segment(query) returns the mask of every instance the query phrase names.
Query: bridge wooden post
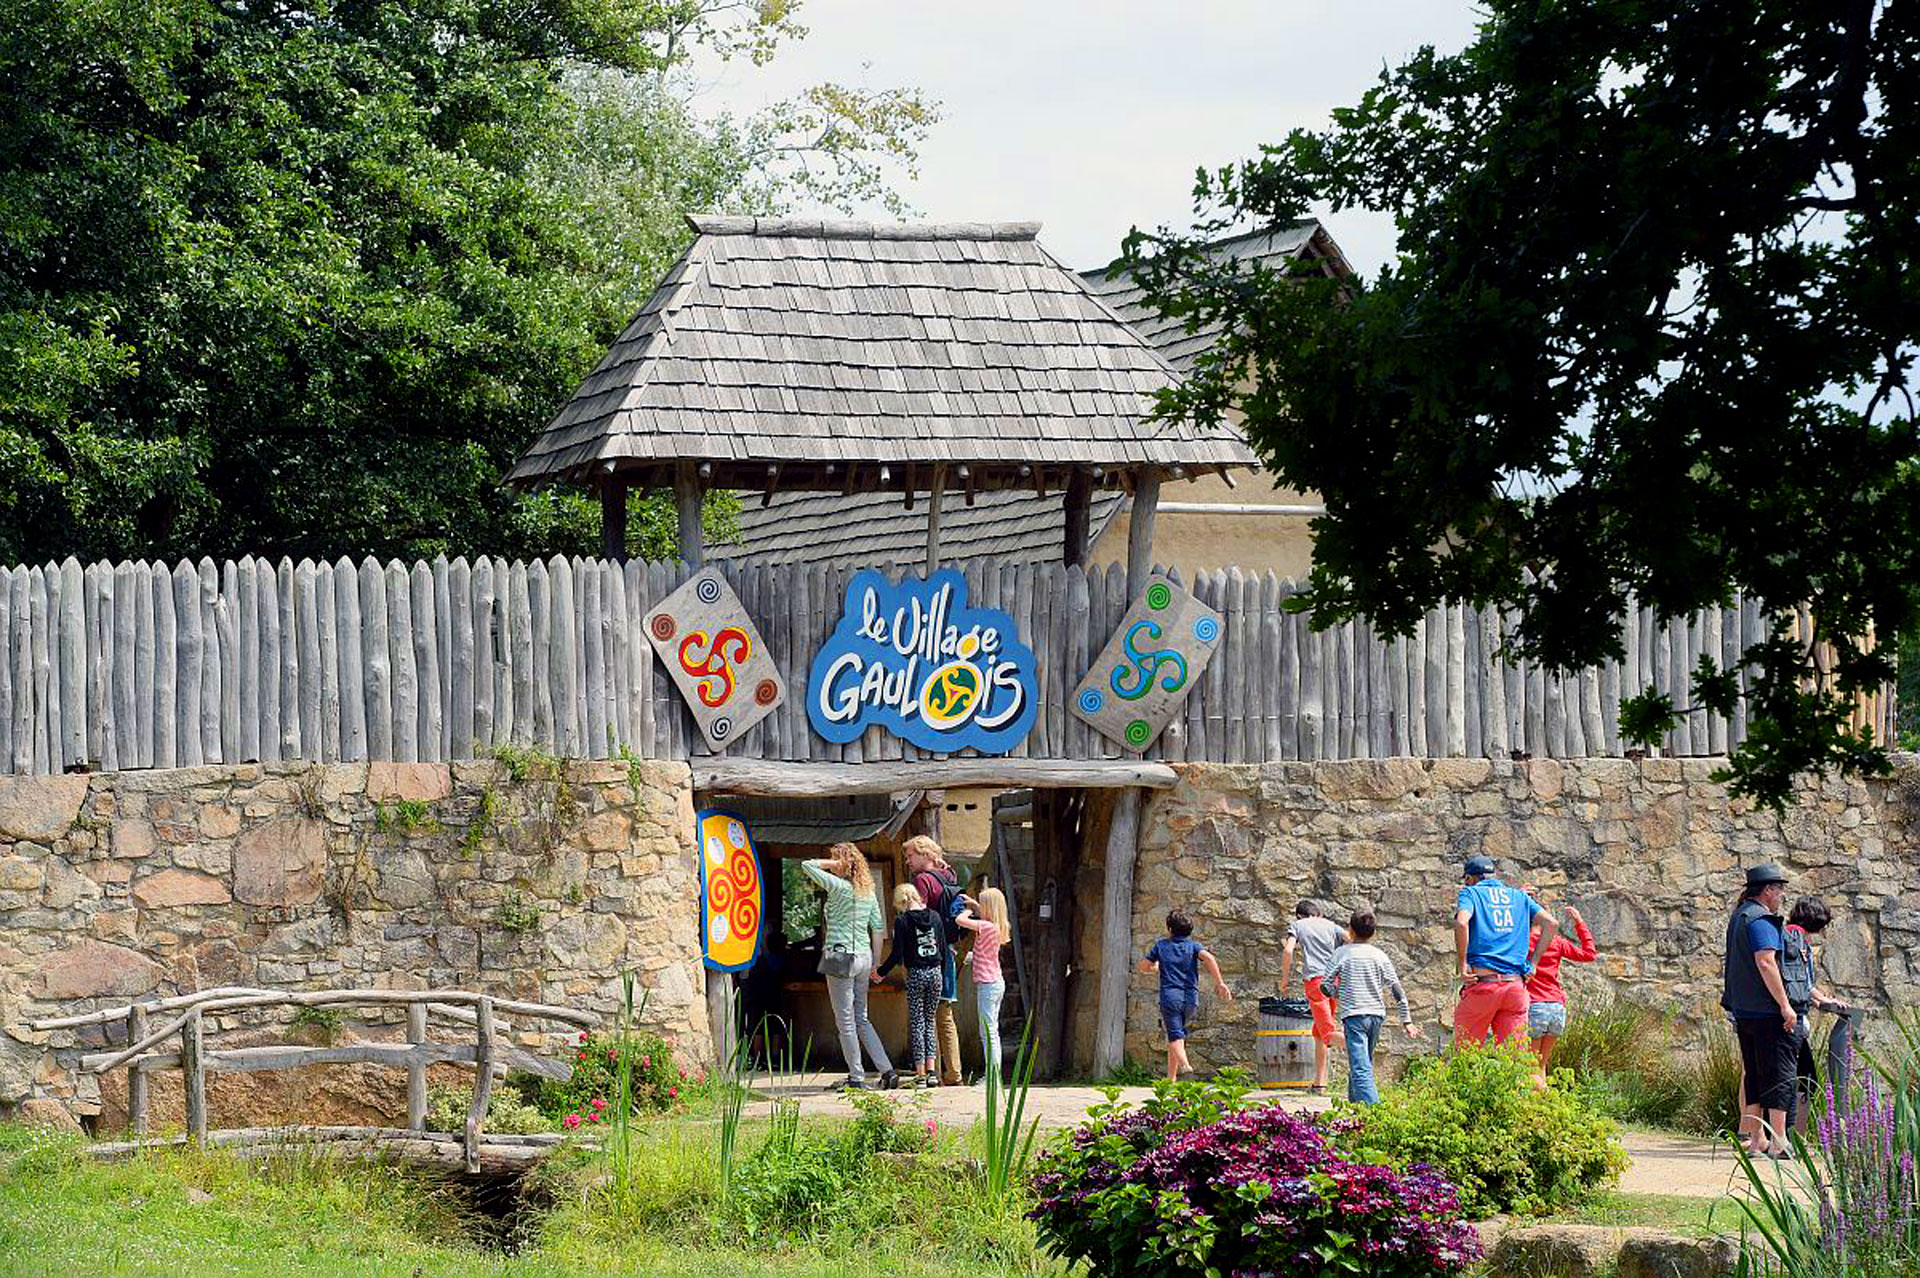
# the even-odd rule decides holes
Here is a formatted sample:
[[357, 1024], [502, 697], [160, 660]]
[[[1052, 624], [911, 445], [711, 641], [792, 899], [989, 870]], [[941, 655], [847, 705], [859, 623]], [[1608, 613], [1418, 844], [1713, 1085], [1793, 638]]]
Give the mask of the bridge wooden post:
[[[148, 1120], [149, 1088], [144, 1065], [136, 1060], [130, 1064], [128, 1079], [128, 1125], [130, 1133], [137, 1137], [146, 1134]], [[129, 1008], [127, 1019], [127, 1043], [137, 1043], [148, 1035], [148, 1016], [144, 1006], [135, 1005]]]
[[208, 1127], [204, 1041], [204, 1019], [200, 1008], [196, 1008], [189, 1014], [182, 1031], [180, 1060], [185, 1082], [185, 1112], [189, 1138], [195, 1146], [204, 1144]]
[[[427, 1062], [423, 1055], [416, 1053], [408, 1065], [408, 1127], [415, 1131], [425, 1131], [427, 1115]], [[409, 1045], [416, 1047], [427, 1044], [427, 1005], [423, 1002], [414, 1002], [407, 1005], [407, 1033]]]
[[483, 995], [476, 1002], [476, 1076], [473, 1101], [466, 1119], [464, 1133], [464, 1154], [466, 1170], [471, 1174], [480, 1171], [480, 1140], [485, 1117], [489, 1107], [494, 1075], [495, 1029], [492, 998]]

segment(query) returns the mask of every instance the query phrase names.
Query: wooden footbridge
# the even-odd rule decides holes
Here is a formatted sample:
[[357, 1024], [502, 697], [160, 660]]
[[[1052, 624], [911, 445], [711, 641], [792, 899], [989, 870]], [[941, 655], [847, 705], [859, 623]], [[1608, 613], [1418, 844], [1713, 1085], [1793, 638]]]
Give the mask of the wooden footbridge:
[[[242, 987], [222, 988], [28, 1023], [35, 1031], [124, 1024], [125, 1046], [82, 1057], [81, 1071], [98, 1075], [123, 1066], [128, 1069], [129, 1141], [97, 1143], [90, 1151], [100, 1157], [122, 1157], [146, 1148], [187, 1144], [266, 1154], [298, 1148], [336, 1156], [386, 1158], [481, 1174], [499, 1174], [525, 1169], [568, 1138], [560, 1135], [487, 1134], [484, 1125], [496, 1076], [514, 1068], [564, 1080], [570, 1068], [505, 1042], [509, 1017], [531, 1018], [589, 1030], [601, 1023], [596, 1014], [556, 1006], [502, 999], [467, 990], [330, 990], [291, 992]], [[408, 1081], [407, 1127], [290, 1125], [211, 1130], [206, 1083], [208, 1072], [245, 1072], [365, 1062], [406, 1069]], [[207, 1044], [210, 1019], [249, 1011], [341, 1007], [406, 1009], [406, 1042], [331, 1045], [281, 1044], [221, 1049]], [[473, 1066], [476, 1078], [473, 1099], [460, 1133], [438, 1132], [427, 1129], [427, 1069], [442, 1062]], [[176, 1136], [149, 1139], [149, 1073], [176, 1067], [183, 1074], [186, 1132]], [[471, 1042], [433, 1041], [429, 1036], [430, 1015], [471, 1033]]]

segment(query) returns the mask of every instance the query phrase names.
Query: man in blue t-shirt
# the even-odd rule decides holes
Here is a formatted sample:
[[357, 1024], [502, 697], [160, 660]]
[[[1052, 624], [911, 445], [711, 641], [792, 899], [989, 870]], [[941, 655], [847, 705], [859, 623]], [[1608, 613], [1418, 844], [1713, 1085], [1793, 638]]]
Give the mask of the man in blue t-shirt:
[[[1455, 1014], [1455, 1044], [1486, 1042], [1490, 1032], [1495, 1041], [1504, 1042], [1524, 1031], [1529, 1003], [1525, 983], [1540, 955], [1558, 933], [1557, 921], [1524, 891], [1500, 882], [1492, 858], [1474, 855], [1463, 866], [1464, 883], [1457, 897], [1454, 929], [1459, 972], [1464, 988]], [[1537, 918], [1540, 934], [1530, 943], [1530, 934]]]
[[1784, 920], [1779, 916], [1788, 880], [1778, 865], [1766, 864], [1748, 869], [1745, 888], [1727, 926], [1722, 1005], [1733, 1019], [1744, 1068], [1741, 1129], [1751, 1156], [1788, 1157], [1787, 1122], [1795, 1076], [1798, 1015], [1793, 1007], [1780, 968]]
[[1186, 912], [1176, 909], [1166, 915], [1167, 935], [1154, 943], [1139, 964], [1141, 971], [1159, 973], [1159, 1007], [1168, 1039], [1167, 1078], [1177, 1082], [1181, 1073], [1191, 1069], [1185, 1050], [1187, 1024], [1197, 1007], [1198, 969], [1204, 965], [1218, 996], [1229, 1002], [1233, 999], [1214, 957], [1192, 934], [1193, 924]]

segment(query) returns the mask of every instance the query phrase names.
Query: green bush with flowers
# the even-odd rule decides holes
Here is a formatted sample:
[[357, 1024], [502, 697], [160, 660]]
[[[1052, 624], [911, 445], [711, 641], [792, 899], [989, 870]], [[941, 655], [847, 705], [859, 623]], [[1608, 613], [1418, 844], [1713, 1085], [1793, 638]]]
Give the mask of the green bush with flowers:
[[637, 1114], [666, 1112], [681, 1105], [690, 1089], [704, 1082], [704, 1075], [689, 1077], [677, 1066], [671, 1046], [657, 1034], [644, 1032], [630, 1033], [625, 1036], [582, 1033], [572, 1048], [572, 1075], [564, 1082], [542, 1078], [534, 1089], [534, 1099], [540, 1110], [570, 1130], [612, 1121], [611, 1109], [620, 1094], [620, 1072], [623, 1053], [630, 1062], [633, 1111]]

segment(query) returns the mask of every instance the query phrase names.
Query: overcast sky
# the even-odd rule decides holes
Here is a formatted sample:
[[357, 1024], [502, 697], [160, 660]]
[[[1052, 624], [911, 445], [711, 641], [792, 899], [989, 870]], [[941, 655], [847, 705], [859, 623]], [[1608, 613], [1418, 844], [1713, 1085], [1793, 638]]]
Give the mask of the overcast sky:
[[[1188, 224], [1194, 169], [1245, 158], [1294, 127], [1322, 127], [1333, 107], [1354, 103], [1383, 68], [1426, 43], [1448, 52], [1462, 47], [1473, 33], [1474, 9], [1466, 0], [976, 0], [936, 4], [918, 0], [803, 0], [798, 16], [811, 33], [764, 68], [724, 69], [701, 101], [746, 113], [821, 81], [867, 87], [916, 86], [941, 103], [943, 117], [923, 147], [920, 179], [904, 187], [908, 200], [930, 220], [1040, 220], [1042, 242], [1072, 267], [1100, 266], [1113, 257], [1130, 225]], [[1392, 253], [1392, 223], [1384, 218], [1347, 212], [1328, 226], [1355, 266], [1371, 275]]]

